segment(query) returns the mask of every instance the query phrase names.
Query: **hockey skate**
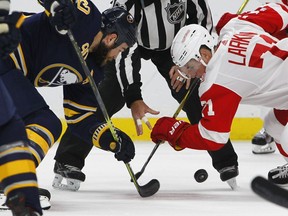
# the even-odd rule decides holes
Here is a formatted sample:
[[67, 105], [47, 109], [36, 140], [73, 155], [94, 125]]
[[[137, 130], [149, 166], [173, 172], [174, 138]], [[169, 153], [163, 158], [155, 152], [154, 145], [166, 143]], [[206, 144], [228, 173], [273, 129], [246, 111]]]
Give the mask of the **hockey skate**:
[[268, 180], [271, 182], [280, 186], [288, 186], [288, 163], [282, 166], [279, 166], [276, 168], [269, 171], [268, 176]]
[[236, 178], [239, 174], [239, 171], [237, 166], [233, 165], [234, 166], [225, 167], [221, 169], [218, 171], [220, 174], [220, 178], [223, 182], [227, 182], [229, 186], [230, 186], [232, 190], [236, 190], [238, 187], [237, 183]]
[[[75, 191], [79, 190], [81, 182], [84, 182], [85, 180], [85, 174], [78, 168], [74, 166], [69, 165], [60, 163], [56, 161], [55, 163], [54, 170], [55, 176], [53, 181], [52, 186], [56, 189], [64, 190]], [[66, 184], [64, 183], [63, 182], [64, 179], [66, 182]]]
[[47, 210], [51, 208], [51, 202], [50, 204], [51, 195], [49, 191], [45, 189], [41, 188], [37, 189], [39, 190], [39, 196], [41, 208], [44, 210]]
[[[39, 198], [41, 207], [43, 210], [47, 210], [51, 208], [51, 202], [50, 204], [51, 195], [49, 191], [45, 189], [41, 188], [39, 188]], [[8, 210], [9, 208], [6, 204], [6, 196], [4, 194], [3, 188], [1, 187], [1, 183], [0, 185], [0, 210]]]
[[30, 208], [25, 206], [25, 198], [24, 194], [20, 193], [17, 194], [9, 198], [6, 203], [10, 210], [12, 211], [13, 215], [14, 216], [40, 216], [40, 213], [37, 212]]
[[276, 148], [273, 137], [272, 137], [266, 132], [264, 128], [263, 128], [253, 137], [252, 142], [252, 152], [255, 154], [263, 154], [274, 153]]

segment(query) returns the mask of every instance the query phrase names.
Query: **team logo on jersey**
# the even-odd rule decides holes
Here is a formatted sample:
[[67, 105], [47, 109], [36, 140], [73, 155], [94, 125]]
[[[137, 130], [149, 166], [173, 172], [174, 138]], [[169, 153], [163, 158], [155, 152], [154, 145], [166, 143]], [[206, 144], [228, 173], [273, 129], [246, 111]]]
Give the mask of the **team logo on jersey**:
[[71, 67], [67, 65], [61, 64], [54, 64], [48, 66], [41, 70], [35, 79], [34, 84], [37, 87], [41, 87], [46, 86], [53, 87], [72, 84], [82, 82], [83, 80], [82, 76], [81, 75], [78, 71]]
[[180, 3], [175, 3], [171, 5], [169, 2], [167, 6], [165, 9], [167, 13], [167, 19], [169, 23], [174, 24], [180, 23], [184, 18], [185, 16], [185, 3], [182, 1], [178, 2]]

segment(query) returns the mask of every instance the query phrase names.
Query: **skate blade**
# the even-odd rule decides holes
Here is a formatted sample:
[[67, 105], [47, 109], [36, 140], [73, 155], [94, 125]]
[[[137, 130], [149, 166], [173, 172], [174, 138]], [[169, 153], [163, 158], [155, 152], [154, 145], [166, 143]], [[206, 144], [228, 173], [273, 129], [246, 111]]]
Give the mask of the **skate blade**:
[[234, 178], [232, 178], [226, 181], [228, 185], [229, 185], [232, 190], [236, 190], [240, 187], [237, 185], [237, 183], [235, 176]]
[[39, 196], [41, 208], [44, 210], [47, 210], [51, 208], [51, 204], [49, 198], [46, 196], [39, 195], [41, 196]]
[[[51, 208], [51, 204], [49, 198], [46, 196], [39, 195], [41, 196], [39, 196], [41, 208], [44, 210], [47, 210]], [[9, 210], [9, 207], [5, 204], [6, 202], [6, 196], [3, 194], [1, 194], [0, 197], [0, 210]]]
[[[61, 175], [57, 174], [55, 176], [52, 184], [53, 188], [61, 190], [72, 191], [78, 191], [80, 187], [81, 182], [82, 181], [68, 178], [63, 178]], [[61, 182], [65, 179], [66, 180], [66, 184], [65, 184]]]
[[0, 194], [0, 210], [8, 210], [9, 209], [5, 204], [6, 200], [6, 196], [4, 194]]
[[253, 146], [252, 153], [257, 154], [267, 154], [274, 153], [276, 149], [272, 144], [266, 144], [262, 146], [256, 145], [251, 145]]

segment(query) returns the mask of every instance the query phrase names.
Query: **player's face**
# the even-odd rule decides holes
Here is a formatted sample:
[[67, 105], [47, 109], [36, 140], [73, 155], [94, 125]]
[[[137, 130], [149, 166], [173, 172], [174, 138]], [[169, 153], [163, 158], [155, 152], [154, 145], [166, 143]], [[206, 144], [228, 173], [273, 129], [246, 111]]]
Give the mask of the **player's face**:
[[104, 40], [103, 42], [102, 40], [99, 45], [92, 50], [89, 55], [94, 57], [97, 65], [102, 66], [103, 66], [108, 63], [107, 62], [111, 61], [116, 58], [119, 54], [128, 48], [128, 46], [126, 43], [122, 43], [122, 44], [115, 48], [112, 48], [113, 46], [110, 47], [109, 45], [105, 44]]
[[185, 74], [189, 77], [191, 78], [195, 78], [196, 77], [201, 78], [205, 72], [205, 66], [201, 63], [198, 61], [194, 59], [190, 59], [184, 66], [179, 68], [181, 72]]
[[104, 66], [107, 62], [111, 61], [116, 58], [119, 54], [128, 48], [128, 45], [125, 43], [120, 44], [119, 46], [115, 47], [115, 43], [117, 39], [117, 34], [114, 33], [106, 35], [103, 39], [103, 34], [100, 30], [100, 32], [98, 32], [93, 41], [89, 49], [89, 56], [94, 58], [97, 65], [102, 66]]
[[109, 49], [109, 50], [106, 57], [105, 61], [106, 63], [113, 60], [117, 58], [117, 57], [120, 53], [125, 51], [128, 47], [129, 46], [125, 43], [120, 44], [118, 47], [117, 47], [113, 49]]

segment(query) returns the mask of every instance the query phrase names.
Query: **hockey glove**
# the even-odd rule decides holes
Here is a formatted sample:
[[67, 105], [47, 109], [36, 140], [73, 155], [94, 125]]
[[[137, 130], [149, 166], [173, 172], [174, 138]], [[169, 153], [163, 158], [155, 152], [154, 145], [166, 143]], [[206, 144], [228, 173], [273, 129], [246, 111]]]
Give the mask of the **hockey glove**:
[[22, 24], [24, 20], [24, 18], [21, 13], [17, 12], [14, 12], [10, 15], [8, 15], [4, 17], [0, 17], [0, 57], [3, 58], [7, 58], [9, 55], [11, 53], [16, 49], [18, 45], [21, 40], [21, 34], [19, 29]]
[[106, 123], [98, 126], [94, 132], [93, 135], [92, 139], [93, 145], [104, 150], [110, 151], [115, 153], [115, 158], [119, 161], [124, 161], [122, 162], [127, 163], [129, 162], [134, 158], [135, 154], [135, 149], [133, 141], [131, 140], [129, 136], [122, 131], [117, 128], [115, 128], [117, 135], [119, 141], [117, 143], [114, 139]]
[[159, 119], [158, 119], [152, 130], [151, 135], [150, 135], [153, 142], [157, 144], [163, 141], [168, 141], [171, 146], [177, 151], [183, 150], [182, 149], [178, 144], [177, 142], [181, 135], [185, 130], [187, 128], [191, 125], [190, 124], [186, 122], [179, 120], [174, 119], [176, 118], [167, 117], [163, 117]]
[[43, 5], [48, 12], [50, 13], [49, 16], [51, 25], [55, 27], [58, 32], [63, 35], [67, 33], [67, 29], [68, 31], [75, 23], [77, 19], [76, 9], [73, 3], [75, 1], [67, 0], [46, 0]]

